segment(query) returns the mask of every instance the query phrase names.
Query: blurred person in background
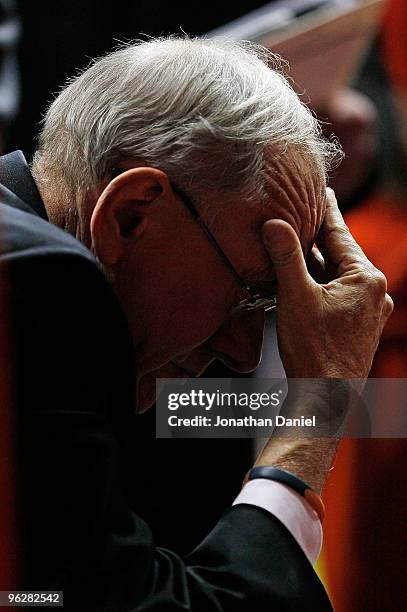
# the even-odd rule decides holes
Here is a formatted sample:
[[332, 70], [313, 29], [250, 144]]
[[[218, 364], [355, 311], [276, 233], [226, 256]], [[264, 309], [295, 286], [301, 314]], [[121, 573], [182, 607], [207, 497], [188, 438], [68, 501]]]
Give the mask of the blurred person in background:
[[[345, 170], [354, 164], [359, 166], [360, 181], [346, 193], [343, 202], [347, 224], [372, 261], [385, 272], [395, 304], [394, 315], [380, 342], [370, 376], [377, 378], [407, 378], [407, 76], [407, 4], [402, 0], [389, 0], [380, 35], [356, 84], [357, 105], [342, 106], [345, 99], [336, 101], [327, 113], [343, 145], [348, 159], [333, 180], [338, 193], [348, 188]], [[322, 572], [336, 608], [340, 612], [369, 610], [376, 612], [403, 608], [406, 602], [407, 540], [405, 525], [407, 513], [407, 487], [403, 467], [407, 451], [406, 439], [361, 439], [343, 441], [325, 491], [326, 506], [339, 509], [327, 517]], [[351, 116], [348, 129], [341, 130], [344, 116]], [[354, 130], [362, 135], [355, 139], [356, 149], [353, 145]], [[388, 399], [384, 396], [382, 400], [384, 411]], [[349, 559], [352, 559], [352, 573], [349, 572]], [[345, 576], [348, 580], [347, 587], [342, 587]]]

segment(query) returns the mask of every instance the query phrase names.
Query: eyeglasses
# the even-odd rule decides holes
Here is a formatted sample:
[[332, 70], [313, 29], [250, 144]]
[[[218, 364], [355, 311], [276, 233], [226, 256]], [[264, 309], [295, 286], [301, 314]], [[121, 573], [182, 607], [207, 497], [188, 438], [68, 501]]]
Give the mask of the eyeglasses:
[[[275, 281], [265, 281], [252, 285], [247, 284], [237, 271], [227, 256], [206, 224], [201, 217], [199, 212], [191, 200], [182, 190], [171, 183], [173, 191], [178, 196], [189, 211], [195, 222], [196, 221], [205, 234], [208, 240], [214, 248], [236, 282], [246, 295], [231, 311], [232, 315], [245, 312], [266, 311], [270, 310], [276, 307], [277, 303], [276, 294], [276, 285]], [[124, 169], [114, 168], [111, 173], [114, 178], [124, 171]]]

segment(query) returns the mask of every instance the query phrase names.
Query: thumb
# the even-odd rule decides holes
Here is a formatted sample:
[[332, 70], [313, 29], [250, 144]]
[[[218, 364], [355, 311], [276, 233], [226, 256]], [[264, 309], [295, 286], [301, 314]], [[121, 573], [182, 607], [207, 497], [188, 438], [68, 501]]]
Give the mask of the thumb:
[[272, 262], [277, 280], [279, 293], [283, 292], [292, 294], [295, 292], [301, 292], [304, 286], [309, 284], [312, 280], [308, 272], [306, 264], [299, 239], [294, 229], [285, 221], [278, 219], [268, 220], [263, 226], [262, 235], [264, 244]]

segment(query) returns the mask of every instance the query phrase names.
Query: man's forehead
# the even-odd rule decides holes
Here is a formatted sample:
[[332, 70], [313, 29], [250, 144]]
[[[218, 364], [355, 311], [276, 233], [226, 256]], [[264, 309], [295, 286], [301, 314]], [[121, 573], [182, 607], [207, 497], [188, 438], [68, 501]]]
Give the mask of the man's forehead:
[[222, 240], [222, 246], [246, 282], [255, 283], [273, 278], [273, 267], [262, 240], [262, 228], [265, 222], [271, 219], [282, 219], [293, 227], [300, 239], [305, 254], [309, 251], [319, 230], [324, 215], [325, 199], [325, 185], [324, 178], [320, 176], [312, 176], [312, 168], [302, 168], [302, 173], [294, 163], [290, 169], [281, 163], [276, 165], [270, 176], [267, 199], [259, 204], [246, 202], [237, 198], [228, 202], [224, 208], [213, 215], [211, 225], [215, 235]]
[[321, 164], [315, 157], [296, 155], [278, 157], [272, 160], [267, 169], [267, 186], [268, 198], [263, 206], [271, 212], [273, 217], [284, 215], [294, 228], [299, 236], [304, 248], [310, 239], [315, 237], [320, 227], [325, 212], [326, 200], [326, 178]]

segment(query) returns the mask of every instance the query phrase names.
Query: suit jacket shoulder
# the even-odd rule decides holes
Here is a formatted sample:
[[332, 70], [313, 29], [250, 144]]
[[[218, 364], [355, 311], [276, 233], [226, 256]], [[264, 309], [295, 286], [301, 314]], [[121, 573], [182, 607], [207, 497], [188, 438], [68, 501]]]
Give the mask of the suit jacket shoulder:
[[[89, 250], [72, 236], [38, 216], [29, 205], [4, 186], [0, 184], [0, 267], [2, 292], [10, 322], [10, 340], [14, 367], [13, 371], [18, 406], [32, 411], [49, 407], [55, 410], [75, 404], [77, 409], [103, 411], [117, 423], [121, 420], [112, 407], [117, 405], [113, 395], [123, 388], [119, 404], [123, 410], [134, 410], [134, 399], [131, 384], [132, 345], [128, 325], [116, 296], [97, 262]], [[65, 383], [68, 374], [70, 385]], [[48, 382], [44, 385], [44, 374]]]
[[69, 234], [35, 214], [32, 209], [12, 192], [0, 184], [0, 261], [4, 258], [20, 257], [44, 254], [59, 253], [71, 254], [81, 257], [97, 266], [97, 262], [87, 248]]

